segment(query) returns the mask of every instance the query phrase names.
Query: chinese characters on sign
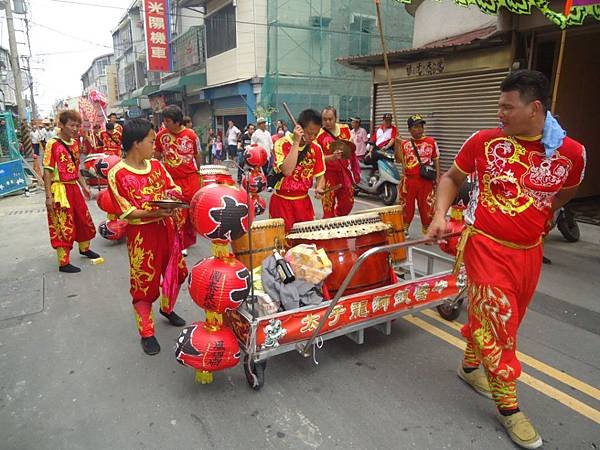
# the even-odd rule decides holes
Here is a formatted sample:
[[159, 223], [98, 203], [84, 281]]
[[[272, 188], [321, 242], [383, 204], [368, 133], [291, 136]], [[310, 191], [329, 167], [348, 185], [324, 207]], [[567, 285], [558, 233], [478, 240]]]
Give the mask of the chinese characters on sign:
[[439, 59], [431, 60], [412, 63], [406, 64], [406, 72], [408, 77], [417, 76], [429, 76], [437, 74], [444, 72], [445, 67], [444, 58]]
[[171, 72], [171, 59], [169, 43], [170, 41], [170, 35], [168, 15], [169, 9], [169, 0], [144, 0], [145, 21], [146, 50], [148, 71]]

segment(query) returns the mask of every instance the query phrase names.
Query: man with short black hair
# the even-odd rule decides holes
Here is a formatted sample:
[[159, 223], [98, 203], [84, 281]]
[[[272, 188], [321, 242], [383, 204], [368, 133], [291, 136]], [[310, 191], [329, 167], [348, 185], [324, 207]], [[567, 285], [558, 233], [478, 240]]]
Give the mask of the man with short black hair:
[[239, 138], [242, 132], [237, 128], [232, 120], [228, 120], [228, 128], [226, 132], [227, 158], [235, 161], [237, 153], [237, 145]]
[[274, 155], [275, 155], [274, 172], [282, 176], [275, 185], [275, 191], [271, 197], [269, 206], [270, 218], [284, 218], [286, 232], [297, 222], [314, 220], [314, 209], [308, 193], [313, 184], [313, 178], [316, 178], [315, 196], [317, 200], [321, 199], [324, 191], [325, 179], [324, 181], [325, 165], [324, 154], [316, 139], [322, 124], [320, 114], [312, 109], [303, 110], [298, 119], [298, 124], [294, 129], [293, 137], [285, 136], [279, 139], [275, 144]]
[[[458, 248], [457, 264], [463, 257], [469, 283], [468, 294], [469, 300], [468, 321], [461, 331], [467, 342], [463, 359], [458, 369], [458, 376], [480, 394], [494, 399], [501, 422], [514, 442], [523, 448], [539, 448], [542, 444], [542, 439], [529, 420], [520, 410], [516, 392], [516, 381], [522, 371], [517, 356], [517, 333], [536, 288], [540, 273], [543, 253], [542, 238], [553, 213], [573, 197], [584, 175], [585, 163], [585, 148], [568, 136], [548, 110], [549, 83], [544, 75], [536, 71], [523, 70], [510, 73], [501, 84], [498, 115], [500, 128], [476, 132], [465, 142], [448, 172], [442, 176], [438, 190], [434, 217], [427, 236], [440, 239], [446, 227], [445, 214], [468, 174], [475, 177], [475, 188], [465, 215], [467, 226]], [[481, 363], [485, 371], [478, 370]]]
[[[201, 146], [198, 137], [194, 131], [182, 125], [184, 117], [181, 109], [175, 105], [169, 105], [162, 111], [164, 127], [158, 131], [155, 141], [155, 154], [158, 160], [162, 160], [173, 181], [181, 188], [184, 200], [189, 203], [194, 195], [200, 188], [200, 178], [197, 171], [201, 164], [200, 153]], [[183, 254], [187, 255], [187, 248], [196, 243], [196, 235], [187, 209], [182, 209], [182, 217], [185, 222], [183, 226]]]

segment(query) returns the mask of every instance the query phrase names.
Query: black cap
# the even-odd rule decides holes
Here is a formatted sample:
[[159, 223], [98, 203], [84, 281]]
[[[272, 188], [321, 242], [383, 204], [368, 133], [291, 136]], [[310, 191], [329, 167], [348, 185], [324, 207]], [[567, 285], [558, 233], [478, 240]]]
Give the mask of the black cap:
[[390, 113], [387, 113], [383, 114], [383, 120], [392, 120], [392, 115]]
[[410, 116], [407, 121], [408, 128], [410, 128], [415, 125], [422, 124], [426, 124], [426, 122], [422, 117], [422, 116], [418, 114], [413, 114], [415, 115]]

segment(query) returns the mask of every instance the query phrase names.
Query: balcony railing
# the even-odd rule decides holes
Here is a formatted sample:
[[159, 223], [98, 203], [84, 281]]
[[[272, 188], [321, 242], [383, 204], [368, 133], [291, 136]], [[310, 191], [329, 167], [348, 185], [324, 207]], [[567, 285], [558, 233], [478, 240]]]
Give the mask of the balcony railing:
[[204, 26], [193, 26], [184, 33], [174, 39], [171, 45], [173, 60], [173, 72], [181, 72], [188, 68], [192, 67], [196, 70], [205, 67], [204, 34]]

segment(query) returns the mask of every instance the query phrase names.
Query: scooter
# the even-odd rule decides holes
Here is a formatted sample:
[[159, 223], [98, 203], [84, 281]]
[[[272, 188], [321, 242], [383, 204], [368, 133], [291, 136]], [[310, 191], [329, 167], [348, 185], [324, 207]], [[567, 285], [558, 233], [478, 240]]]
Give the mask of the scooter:
[[376, 147], [372, 151], [372, 155], [376, 155], [378, 168], [377, 170], [370, 164], [366, 164], [362, 161], [360, 161], [361, 178], [359, 182], [355, 187], [355, 194], [362, 193], [379, 196], [387, 207], [396, 203], [398, 192], [398, 187], [401, 180], [400, 174], [394, 163], [394, 155], [388, 151], [383, 151]]

